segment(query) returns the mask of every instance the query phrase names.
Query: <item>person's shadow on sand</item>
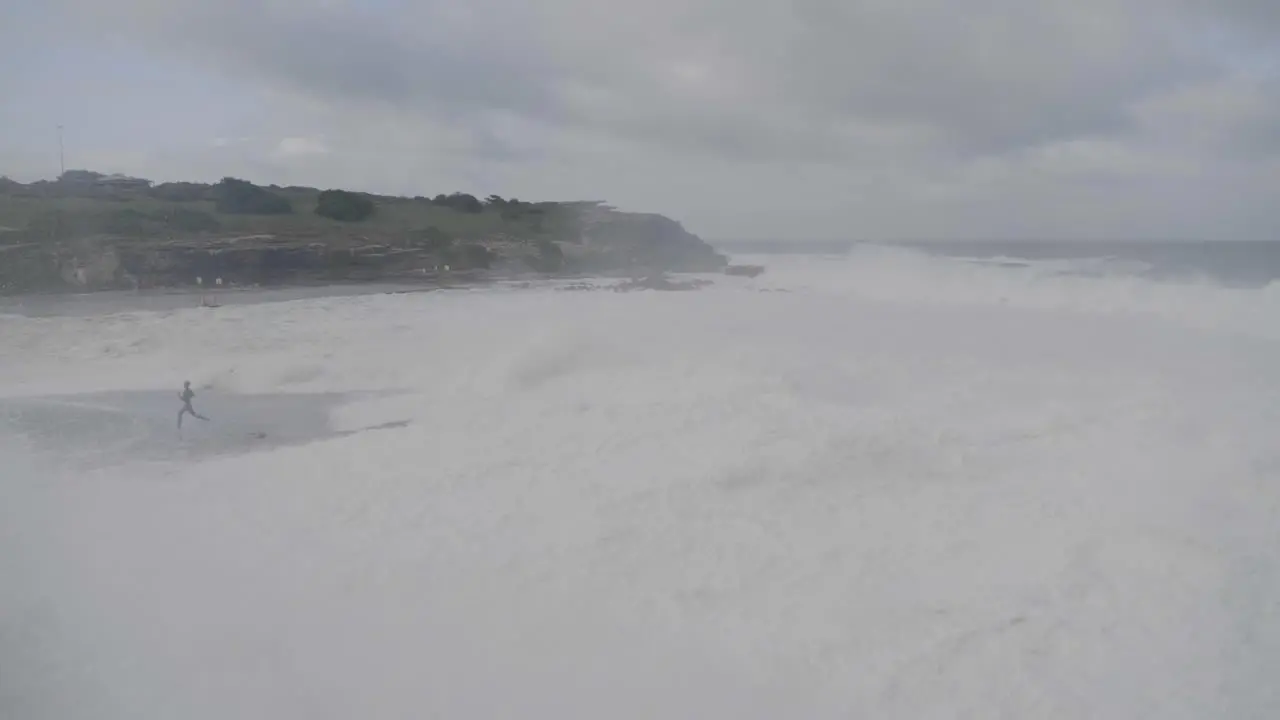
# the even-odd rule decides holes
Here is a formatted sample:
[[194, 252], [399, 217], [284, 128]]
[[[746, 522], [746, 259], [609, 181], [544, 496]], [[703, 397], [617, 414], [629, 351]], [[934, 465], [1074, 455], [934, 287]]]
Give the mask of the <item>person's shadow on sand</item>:
[[[335, 430], [330, 423], [331, 410], [364, 395], [339, 393], [226, 395], [207, 391], [201, 394], [201, 411], [218, 420], [182, 429], [183, 438], [175, 442], [171, 390], [135, 390], [5, 399], [0, 418], [0, 432], [14, 432], [28, 438], [37, 449], [89, 467], [140, 461], [186, 459], [251, 452], [350, 436], [364, 431], [400, 428], [411, 424], [405, 419], [353, 430]], [[194, 408], [188, 414], [185, 402], [179, 413], [195, 415]]]

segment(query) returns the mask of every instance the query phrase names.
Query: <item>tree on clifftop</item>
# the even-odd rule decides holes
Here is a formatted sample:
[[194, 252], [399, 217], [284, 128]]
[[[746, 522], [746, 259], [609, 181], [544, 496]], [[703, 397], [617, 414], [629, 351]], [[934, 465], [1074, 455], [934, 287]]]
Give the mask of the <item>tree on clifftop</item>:
[[433, 200], [433, 204], [444, 207], [448, 207], [461, 212], [474, 214], [478, 214], [484, 212], [484, 206], [482, 202], [474, 196], [466, 193], [456, 192], [447, 196], [443, 195], [439, 195]]
[[234, 214], [279, 215], [293, 213], [292, 204], [285, 198], [246, 181], [230, 177], [226, 177], [213, 187], [216, 209], [219, 213]]
[[93, 183], [107, 177], [101, 173], [87, 170], [77, 169], [73, 169], [64, 171], [58, 178], [58, 182], [69, 183]]
[[361, 194], [340, 190], [325, 190], [319, 194], [317, 206], [315, 210], [315, 214], [328, 218], [341, 221], [354, 222], [365, 220], [373, 215], [375, 211], [375, 205], [369, 197]]

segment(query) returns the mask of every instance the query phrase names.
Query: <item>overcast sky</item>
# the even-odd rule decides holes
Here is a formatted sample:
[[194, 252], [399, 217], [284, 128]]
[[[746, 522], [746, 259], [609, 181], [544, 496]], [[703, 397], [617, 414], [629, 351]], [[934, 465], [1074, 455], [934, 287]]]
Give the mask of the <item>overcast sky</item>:
[[57, 124], [64, 125], [68, 167], [137, 174], [159, 181], [239, 176], [261, 183], [302, 184], [415, 195], [459, 190], [532, 199], [604, 199], [625, 209], [666, 213], [707, 238], [1280, 238], [1280, 2], [1273, 0], [538, 0], [7, 0], [0, 2], [0, 173], [26, 180], [58, 174]]

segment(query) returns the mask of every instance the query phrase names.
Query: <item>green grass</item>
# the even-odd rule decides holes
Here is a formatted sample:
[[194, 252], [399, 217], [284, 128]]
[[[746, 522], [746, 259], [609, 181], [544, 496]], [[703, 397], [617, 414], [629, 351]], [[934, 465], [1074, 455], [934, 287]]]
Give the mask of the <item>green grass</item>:
[[[253, 215], [218, 213], [212, 201], [173, 202], [152, 198], [144, 192], [121, 193], [115, 199], [53, 195], [55, 185], [43, 196], [0, 194], [0, 226], [23, 231], [28, 238], [52, 237], [57, 232], [62, 240], [93, 235], [135, 236], [139, 238], [195, 238], [203, 235], [272, 234], [320, 235], [327, 237], [366, 237], [371, 241], [394, 242], [396, 238], [432, 227], [457, 240], [480, 240], [505, 236], [525, 240], [576, 240], [576, 214], [572, 209], [552, 204], [541, 205], [541, 215], [527, 209], [515, 216], [505, 216], [501, 208], [486, 206], [482, 213], [468, 213], [414, 199], [375, 196], [376, 211], [371, 218], [358, 222], [339, 222], [314, 214], [319, 191], [307, 189], [272, 189], [289, 200], [295, 212], [285, 215]], [[175, 227], [171, 219], [176, 211], [197, 211], [215, 218], [220, 228], [216, 233], [199, 233]], [[122, 217], [136, 224], [142, 215], [145, 226], [133, 232], [121, 231]]]

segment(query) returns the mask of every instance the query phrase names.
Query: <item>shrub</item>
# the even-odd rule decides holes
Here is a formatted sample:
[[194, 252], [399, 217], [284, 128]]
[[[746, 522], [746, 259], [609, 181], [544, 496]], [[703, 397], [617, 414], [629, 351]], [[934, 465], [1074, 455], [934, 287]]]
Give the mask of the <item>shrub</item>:
[[30, 217], [27, 223], [25, 235], [35, 241], [60, 241], [101, 232], [104, 219], [100, 214], [67, 212], [59, 208], [55, 208], [42, 211]]
[[145, 236], [154, 233], [153, 219], [144, 213], [131, 209], [125, 209], [110, 213], [101, 222], [99, 230], [105, 234], [136, 237]]
[[212, 187], [206, 184], [183, 182], [170, 182], [157, 185], [150, 188], [147, 192], [152, 198], [173, 202], [197, 202], [209, 199], [212, 193]]
[[346, 222], [356, 222], [366, 220], [375, 213], [375, 206], [372, 200], [366, 195], [340, 190], [325, 190], [319, 194], [315, 213], [323, 217]]
[[246, 214], [269, 215], [291, 214], [294, 210], [288, 200], [265, 189], [243, 180], [227, 177], [213, 187], [216, 208], [218, 212], [226, 214]]
[[168, 213], [167, 224], [173, 229], [185, 232], [201, 233], [206, 232], [217, 232], [223, 227], [217, 218], [208, 213], [187, 208], [177, 208]]
[[456, 192], [448, 196], [442, 195], [437, 195], [433, 200], [433, 204], [444, 207], [448, 207], [461, 212], [476, 214], [484, 212], [484, 204], [474, 196], [466, 193]]
[[80, 169], [72, 169], [64, 172], [59, 176], [58, 181], [65, 183], [94, 183], [106, 177], [103, 173]]

